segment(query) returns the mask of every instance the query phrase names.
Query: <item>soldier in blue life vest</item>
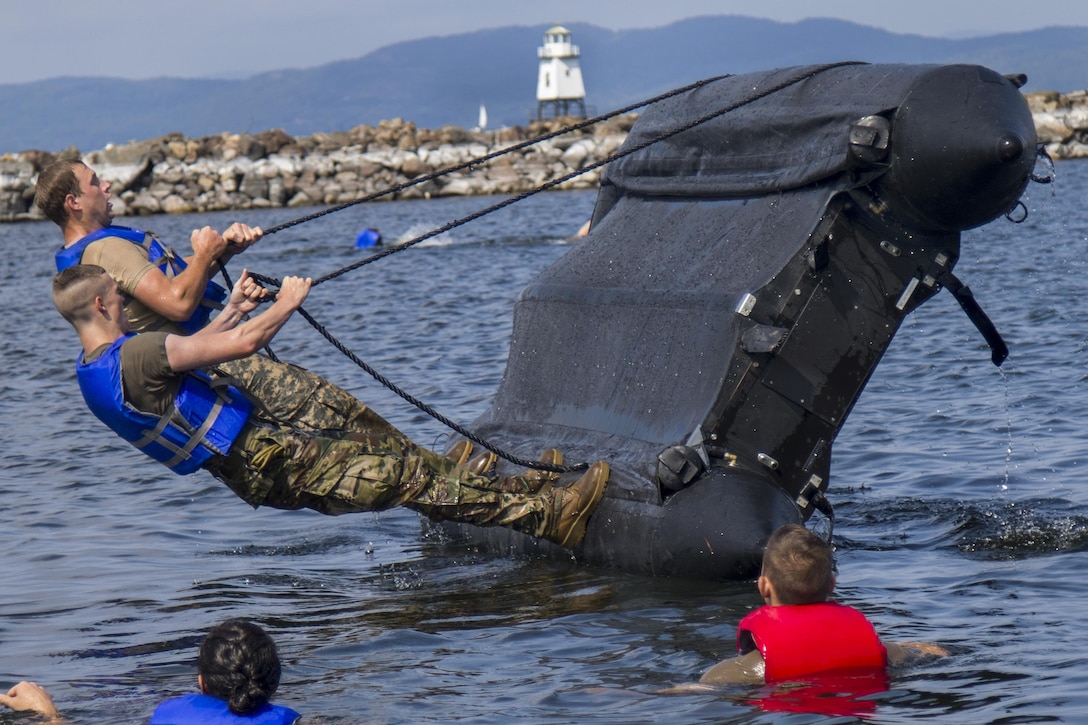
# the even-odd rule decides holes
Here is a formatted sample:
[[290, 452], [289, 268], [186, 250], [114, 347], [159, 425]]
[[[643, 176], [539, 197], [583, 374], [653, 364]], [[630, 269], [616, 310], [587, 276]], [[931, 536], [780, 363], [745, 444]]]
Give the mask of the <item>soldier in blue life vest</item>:
[[[50, 164], [37, 176], [35, 204], [61, 228], [65, 244], [54, 255], [58, 271], [79, 263], [101, 265], [115, 281], [125, 297], [125, 308], [132, 330], [139, 332], [156, 330], [189, 335], [205, 326], [213, 312], [222, 307], [228, 292], [212, 280], [222, 264], [263, 238], [262, 229], [235, 222], [221, 234], [206, 226], [191, 233], [192, 255], [184, 258], [147, 231], [114, 225], [110, 185], [80, 160], [63, 159]], [[306, 369], [256, 354], [218, 364], [212, 373], [230, 377], [242, 384], [269, 414], [286, 423], [311, 431], [332, 430], [381, 433], [395, 430], [388, 422], [341, 388]]]
[[113, 279], [96, 265], [77, 265], [60, 272], [53, 281], [53, 301], [59, 312], [75, 327], [83, 349], [76, 363], [77, 379], [87, 405], [102, 422], [141, 451], [182, 475], [203, 467], [251, 505], [287, 509], [309, 508], [330, 515], [405, 506], [437, 520], [452, 520], [481, 526], [500, 525], [570, 548], [578, 546], [586, 531], [586, 522], [602, 496], [610, 470], [606, 462], [595, 463], [576, 483], [556, 488], [550, 475], [521, 475], [492, 480], [448, 458], [418, 446], [393, 427], [381, 432], [337, 431], [308, 432], [286, 424], [250, 403], [245, 389], [208, 376], [207, 367], [249, 355], [266, 346], [308, 295], [312, 281], [287, 276], [273, 303], [260, 314], [246, 320], [267, 294], [244, 270], [222, 310], [203, 330], [188, 336], [164, 332], [131, 333], [124, 310], [125, 301]]

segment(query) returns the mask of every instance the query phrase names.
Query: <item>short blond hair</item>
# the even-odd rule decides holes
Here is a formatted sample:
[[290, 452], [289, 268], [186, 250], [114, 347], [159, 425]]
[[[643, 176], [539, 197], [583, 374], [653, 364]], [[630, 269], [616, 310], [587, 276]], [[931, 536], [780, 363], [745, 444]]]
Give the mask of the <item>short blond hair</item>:
[[769, 539], [764, 553], [762, 575], [767, 577], [773, 587], [778, 600], [783, 604], [807, 604], [825, 601], [830, 595], [834, 585], [834, 561], [831, 545], [814, 533], [797, 524], [786, 524], [777, 529]]
[[108, 289], [109, 279], [105, 270], [97, 265], [81, 265], [67, 267], [55, 276], [52, 283], [52, 296], [54, 305], [63, 317], [75, 327], [91, 317], [91, 306], [95, 298], [105, 294]]

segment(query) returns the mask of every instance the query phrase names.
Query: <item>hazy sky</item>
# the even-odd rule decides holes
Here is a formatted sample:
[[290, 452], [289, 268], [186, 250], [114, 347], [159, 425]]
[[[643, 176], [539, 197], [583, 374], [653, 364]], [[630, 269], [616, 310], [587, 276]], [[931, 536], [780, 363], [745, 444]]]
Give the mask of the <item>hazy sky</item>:
[[1061, 0], [837, 0], [471, 0], [201, 0], [0, 0], [0, 83], [16, 83], [66, 75], [110, 76], [127, 78], [178, 77], [212, 77], [225, 74], [245, 74], [285, 68], [307, 68], [333, 61], [359, 57], [385, 45], [405, 40], [513, 25], [541, 26], [541, 30], [554, 23], [584, 22], [615, 30], [654, 27], [697, 15], [734, 14], [791, 22], [814, 16], [839, 18], [896, 32], [939, 37], [958, 37], [1022, 31], [1050, 26], [1088, 26], [1088, 2]]

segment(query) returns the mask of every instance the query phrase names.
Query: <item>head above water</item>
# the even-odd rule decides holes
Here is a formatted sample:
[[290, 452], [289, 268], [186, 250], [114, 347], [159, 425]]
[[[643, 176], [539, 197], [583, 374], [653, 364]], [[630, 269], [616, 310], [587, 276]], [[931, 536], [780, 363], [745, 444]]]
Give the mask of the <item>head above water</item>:
[[64, 225], [69, 217], [65, 204], [65, 200], [69, 194], [77, 196], [81, 193], [80, 181], [75, 172], [76, 167], [85, 167], [84, 163], [77, 159], [61, 159], [50, 164], [40, 172], [36, 183], [35, 204], [49, 219], [60, 226]]
[[96, 172], [79, 159], [61, 159], [52, 163], [40, 172], [36, 183], [35, 204], [48, 218], [63, 229], [74, 223], [79, 224], [83, 233], [111, 225], [113, 217], [112, 206], [110, 202], [110, 183], [99, 178]]
[[758, 582], [760, 594], [772, 604], [781, 605], [796, 605], [823, 602], [830, 596], [835, 584], [833, 553], [829, 544], [814, 533], [797, 524], [787, 524], [777, 529], [769, 539], [764, 553], [762, 572]]
[[216, 626], [207, 635], [201, 645], [198, 657], [198, 674], [202, 693], [225, 700], [232, 712], [240, 715], [251, 714], [270, 702], [280, 683], [281, 667], [275, 644], [269, 635], [258, 625], [242, 619], [230, 619]]

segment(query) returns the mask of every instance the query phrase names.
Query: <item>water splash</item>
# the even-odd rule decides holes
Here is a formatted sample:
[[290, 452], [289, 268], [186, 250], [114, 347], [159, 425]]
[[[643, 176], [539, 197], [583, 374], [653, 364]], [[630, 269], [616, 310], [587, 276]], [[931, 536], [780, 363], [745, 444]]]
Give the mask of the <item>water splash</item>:
[[1003, 399], [1005, 415], [1006, 431], [1006, 452], [1003, 479], [998, 489], [1003, 493], [1007, 492], [1009, 487], [1011, 462], [1014, 450], [1013, 439], [1013, 427], [1010, 407], [1009, 378], [1005, 370], [999, 367], [997, 370], [1003, 385]]
[[967, 553], [982, 554], [990, 558], [1002, 560], [1019, 560], [1061, 552], [1088, 552], [1088, 517], [1066, 511], [1072, 506], [1069, 502], [1058, 499], [1038, 499], [1024, 502], [1008, 502], [998, 507], [970, 507], [961, 514], [958, 529], [960, 550]]

